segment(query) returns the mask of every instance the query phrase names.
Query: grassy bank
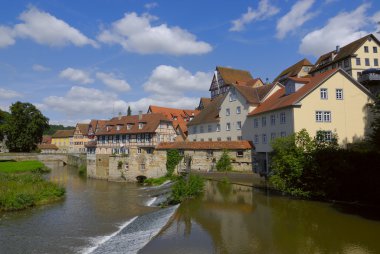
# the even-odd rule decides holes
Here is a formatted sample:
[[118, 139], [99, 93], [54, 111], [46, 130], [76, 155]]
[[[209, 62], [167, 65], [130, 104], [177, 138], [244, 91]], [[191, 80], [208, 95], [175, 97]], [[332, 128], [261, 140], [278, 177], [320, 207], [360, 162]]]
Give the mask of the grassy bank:
[[8, 211], [24, 209], [28, 207], [51, 202], [59, 199], [63, 197], [65, 192], [64, 188], [46, 180], [42, 177], [41, 173], [46, 171], [46, 167], [41, 162], [35, 161], [25, 161], [21, 162], [0, 162], [0, 211]]

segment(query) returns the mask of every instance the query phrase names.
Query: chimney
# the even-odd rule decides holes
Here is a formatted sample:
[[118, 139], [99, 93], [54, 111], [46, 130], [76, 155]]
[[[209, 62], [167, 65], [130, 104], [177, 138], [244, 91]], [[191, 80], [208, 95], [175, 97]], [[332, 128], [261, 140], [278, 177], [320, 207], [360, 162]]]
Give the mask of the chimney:
[[140, 122], [142, 119], [142, 111], [140, 109], [139, 114], [139, 118], [138, 118]]
[[120, 111], [118, 114], [118, 120], [121, 120], [122, 116], [122, 113]]
[[338, 44], [336, 47], [336, 53], [339, 53], [340, 49], [340, 46]]

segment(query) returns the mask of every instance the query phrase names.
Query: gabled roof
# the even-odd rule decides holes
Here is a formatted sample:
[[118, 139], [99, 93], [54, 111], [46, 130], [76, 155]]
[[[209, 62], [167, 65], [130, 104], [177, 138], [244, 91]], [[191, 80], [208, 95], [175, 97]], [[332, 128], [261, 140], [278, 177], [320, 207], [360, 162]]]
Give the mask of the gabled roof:
[[[285, 87], [282, 87], [258, 106], [251, 112], [247, 116], [252, 116], [260, 114], [266, 112], [295, 105], [297, 103], [322, 83], [336, 73], [339, 72], [346, 73], [340, 69], [333, 69], [309, 78], [309, 81], [303, 86], [295, 92], [290, 94], [286, 95], [285, 91]], [[303, 77], [302, 80], [306, 80]]]
[[74, 135], [75, 129], [71, 129], [73, 130], [57, 130], [52, 136], [52, 138], [64, 138], [73, 137]]
[[226, 85], [236, 84], [237, 81], [244, 82], [248, 81], [252, 79], [253, 79], [250, 72], [245, 70], [234, 69], [226, 67], [217, 66], [216, 69], [219, 73], [224, 81]]
[[241, 85], [243, 85], [251, 87], [259, 86], [264, 85], [264, 82], [259, 78], [254, 78], [256, 79], [252, 79], [247, 81], [237, 81], [236, 84]]
[[269, 85], [265, 85], [257, 87], [253, 87], [242, 85], [234, 85], [234, 86], [245, 99], [251, 104], [259, 104], [262, 100], [271, 90], [274, 86], [274, 84], [267, 84]]
[[204, 109], [200, 111], [198, 115], [194, 117], [194, 119], [187, 123], [187, 126], [198, 125], [196, 124], [207, 123], [218, 122], [219, 116], [219, 109], [223, 101], [226, 96], [226, 92], [225, 94], [219, 95], [213, 99], [211, 101], [208, 105], [204, 107]]
[[43, 135], [42, 139], [41, 144], [51, 144], [52, 136], [48, 135]]
[[88, 134], [90, 124], [88, 124], [78, 123], [77, 126], [79, 129], [82, 135], [83, 135], [87, 136]]
[[244, 140], [240, 141], [212, 141], [186, 142], [188, 141], [180, 142], [162, 142], [155, 148], [158, 150], [176, 149], [193, 150], [224, 150], [222, 149], [239, 150], [251, 149], [255, 146], [249, 141]]
[[321, 65], [322, 62], [328, 59], [334, 54], [336, 53], [336, 50], [331, 51], [320, 56], [319, 58], [310, 72], [314, 72], [325, 67], [329, 65], [345, 59], [346, 58], [352, 56], [364, 43], [370, 38], [374, 40], [379, 44], [380, 44], [379, 40], [372, 34], [363, 37], [346, 45], [345, 46], [340, 48], [338, 53], [336, 55], [333, 60], [328, 62], [328, 63]]
[[278, 81], [280, 78], [285, 77], [289, 77], [296, 76], [301, 70], [303, 66], [313, 66], [313, 64], [307, 59], [305, 58], [284, 70], [274, 79], [274, 83]]
[[211, 98], [201, 97], [200, 100], [199, 104], [197, 109], [200, 110], [201, 110], [205, 107], [211, 102]]
[[[115, 117], [108, 121], [106, 121], [105, 125], [96, 132], [96, 135], [104, 135], [125, 134], [151, 133], [154, 133], [161, 122], [164, 122], [172, 124], [172, 121], [168, 120], [163, 114], [159, 113], [151, 113], [149, 114], [141, 114], [141, 120], [139, 115]], [[143, 123], [143, 127], [139, 130], [139, 123]], [[119, 130], [116, 129], [119, 124]], [[130, 127], [130, 129], [127, 128], [128, 124]], [[106, 129], [108, 125], [108, 130]]]

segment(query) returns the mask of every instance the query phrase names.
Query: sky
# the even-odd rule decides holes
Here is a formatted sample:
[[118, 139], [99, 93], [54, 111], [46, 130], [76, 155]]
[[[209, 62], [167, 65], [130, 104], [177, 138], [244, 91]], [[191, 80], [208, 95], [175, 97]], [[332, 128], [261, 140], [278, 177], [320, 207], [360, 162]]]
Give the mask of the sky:
[[17, 101], [34, 103], [49, 119], [51, 124], [74, 125], [78, 122], [87, 122], [91, 119], [108, 119], [120, 113], [125, 114], [129, 105], [135, 115], [140, 109], [145, 113], [150, 105], [193, 109], [198, 105], [200, 97], [208, 97], [212, 75], [217, 65], [250, 71], [254, 78], [272, 81], [282, 70], [304, 58], [314, 63], [318, 56], [366, 35], [380, 30], [380, 0], [260, 0], [254, 1], [232, 0], [177, 0], [154, 1], [132, 0], [26, 0], [2, 1], [0, 3], [0, 109], [9, 111], [9, 106]]

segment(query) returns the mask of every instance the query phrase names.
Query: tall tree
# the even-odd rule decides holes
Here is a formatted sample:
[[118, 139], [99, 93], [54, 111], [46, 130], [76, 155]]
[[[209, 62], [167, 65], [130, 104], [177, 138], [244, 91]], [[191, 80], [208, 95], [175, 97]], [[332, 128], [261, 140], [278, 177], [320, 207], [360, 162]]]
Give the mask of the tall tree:
[[132, 112], [130, 106], [128, 106], [127, 115], [130, 116], [132, 115]]
[[29, 103], [16, 102], [10, 106], [10, 115], [7, 120], [4, 127], [4, 132], [7, 136], [6, 144], [8, 148], [11, 152], [30, 152], [37, 148], [37, 144], [41, 142], [43, 133], [45, 129], [49, 128], [49, 119], [44, 116], [33, 104]]
[[9, 118], [9, 113], [5, 111], [0, 110], [0, 141], [2, 141], [4, 137], [4, 130], [5, 124], [7, 120], [8, 116]]

